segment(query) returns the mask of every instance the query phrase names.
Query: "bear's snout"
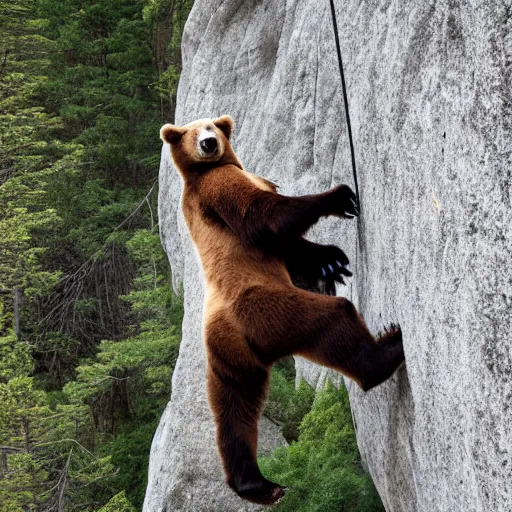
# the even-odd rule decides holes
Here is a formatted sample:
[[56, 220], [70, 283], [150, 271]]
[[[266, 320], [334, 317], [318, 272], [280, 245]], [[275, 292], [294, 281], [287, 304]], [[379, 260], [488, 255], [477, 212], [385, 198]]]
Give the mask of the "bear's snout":
[[208, 155], [212, 155], [216, 153], [218, 150], [218, 143], [216, 137], [207, 137], [209, 138], [205, 138], [200, 141], [200, 147], [203, 152]]

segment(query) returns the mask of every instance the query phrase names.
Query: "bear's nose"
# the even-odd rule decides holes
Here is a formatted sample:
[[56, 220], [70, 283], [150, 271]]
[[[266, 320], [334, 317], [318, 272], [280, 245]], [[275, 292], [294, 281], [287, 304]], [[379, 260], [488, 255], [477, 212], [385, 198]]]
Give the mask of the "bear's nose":
[[207, 154], [212, 154], [216, 152], [218, 148], [217, 138], [213, 137], [209, 137], [200, 141], [200, 146], [203, 151]]

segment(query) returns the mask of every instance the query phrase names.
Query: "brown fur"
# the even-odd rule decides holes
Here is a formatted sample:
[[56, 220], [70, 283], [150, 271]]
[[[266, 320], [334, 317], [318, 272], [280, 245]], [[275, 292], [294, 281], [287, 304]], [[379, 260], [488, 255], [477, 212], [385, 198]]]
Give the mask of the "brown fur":
[[[362, 318], [347, 299], [314, 293], [293, 286], [291, 272], [317, 281], [321, 280], [328, 262], [340, 261], [341, 271], [332, 273], [331, 279], [343, 282], [342, 274], [350, 275], [345, 266], [349, 260], [336, 246], [323, 246], [306, 241], [301, 236], [322, 216], [350, 217], [358, 214], [352, 191], [343, 185], [323, 194], [291, 198], [277, 194], [275, 185], [246, 171], [236, 156], [229, 142], [232, 126], [231, 118], [223, 116], [215, 120], [200, 120], [181, 127], [166, 124], [161, 131], [162, 140], [171, 143], [171, 154], [184, 182], [182, 206], [186, 221], [202, 262], [206, 286], [204, 333], [208, 359], [207, 384], [210, 403], [217, 426], [217, 441], [229, 485], [242, 497], [257, 503], [271, 504], [283, 497], [284, 489], [261, 476], [257, 463], [258, 419], [267, 393], [269, 372], [273, 363], [282, 357], [297, 354], [341, 372], [366, 390], [386, 380], [404, 359], [400, 329], [394, 328], [377, 342], [369, 332]], [[205, 157], [198, 148], [198, 135], [205, 128], [218, 140], [218, 154]]]

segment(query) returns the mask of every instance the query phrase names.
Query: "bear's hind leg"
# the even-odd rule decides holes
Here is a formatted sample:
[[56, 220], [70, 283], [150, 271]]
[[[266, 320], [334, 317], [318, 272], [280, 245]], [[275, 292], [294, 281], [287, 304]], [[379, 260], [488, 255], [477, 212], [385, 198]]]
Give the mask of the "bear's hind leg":
[[391, 376], [404, 359], [401, 331], [397, 328], [377, 342], [370, 332], [352, 303], [343, 297], [331, 297], [313, 293], [295, 288], [271, 288], [258, 286], [247, 290], [240, 298], [236, 310], [242, 323], [245, 327], [245, 335], [255, 353], [263, 363], [270, 364], [287, 355], [300, 355], [317, 363], [337, 370], [358, 383], [362, 389], [367, 390], [379, 384]]
[[367, 391], [387, 380], [395, 372], [405, 359], [402, 338], [402, 333], [399, 327], [392, 325], [389, 330], [384, 335], [377, 339], [377, 343], [366, 346], [360, 355], [364, 365], [363, 375], [364, 374], [361, 384], [362, 390]]
[[263, 477], [257, 463], [258, 421], [268, 385], [268, 370], [262, 367], [238, 369], [233, 372], [226, 368], [226, 360], [219, 365], [210, 359], [207, 375], [208, 392], [211, 408], [215, 417], [217, 428], [217, 442], [226, 475], [227, 484], [241, 497], [252, 502], [264, 505], [273, 504], [283, 497], [285, 489]]
[[351, 302], [341, 298], [334, 298], [344, 304], [345, 313], [337, 321], [335, 314], [324, 328], [306, 342], [306, 348], [298, 351], [298, 354], [326, 366], [336, 369], [355, 381], [365, 392], [387, 380], [405, 360], [402, 339], [402, 334], [399, 327], [392, 326], [387, 333], [376, 340], [369, 332], [362, 318], [357, 312]]

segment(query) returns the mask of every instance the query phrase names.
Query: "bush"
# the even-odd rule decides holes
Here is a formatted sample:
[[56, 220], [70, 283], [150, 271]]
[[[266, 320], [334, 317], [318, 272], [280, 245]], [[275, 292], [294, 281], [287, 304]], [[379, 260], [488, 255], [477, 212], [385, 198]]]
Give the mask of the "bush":
[[260, 466], [265, 477], [289, 488], [285, 498], [275, 509], [281, 512], [384, 512], [384, 507], [369, 475], [364, 472], [361, 466], [347, 393], [344, 387], [339, 390], [330, 384], [318, 395], [311, 410], [304, 418], [299, 428], [299, 439], [288, 447], [280, 448], [270, 457], [260, 459]]
[[296, 390], [295, 385], [295, 374], [293, 358], [289, 358], [277, 363], [272, 370], [269, 394], [265, 408], [264, 415], [281, 426], [283, 435], [288, 442], [297, 440], [299, 432], [299, 426], [303, 418], [310, 410], [312, 406], [314, 398], [314, 390], [304, 381], [301, 382]]
[[133, 508], [126, 497], [125, 492], [123, 491], [113, 497], [105, 506], [101, 508], [98, 512], [136, 512], [135, 508]]

